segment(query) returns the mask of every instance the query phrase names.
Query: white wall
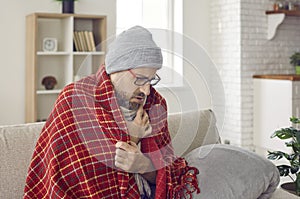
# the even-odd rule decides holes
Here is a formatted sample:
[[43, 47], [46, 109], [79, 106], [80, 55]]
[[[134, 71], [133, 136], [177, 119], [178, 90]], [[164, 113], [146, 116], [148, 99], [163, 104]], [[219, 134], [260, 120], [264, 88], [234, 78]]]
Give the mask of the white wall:
[[184, 78], [190, 83], [196, 98], [198, 102], [198, 108], [203, 109], [208, 108], [212, 108], [212, 100], [210, 91], [207, 84], [210, 80], [210, 76], [204, 74], [203, 72], [212, 64], [210, 61], [210, 50], [211, 46], [210, 29], [210, 0], [183, 0], [183, 19], [184, 49], [183, 54], [185, 58], [189, 58], [184, 64]]
[[[267, 40], [267, 17], [264, 12], [272, 8], [272, 2], [268, 0], [229, 0], [225, 1], [221, 0], [211, 0], [211, 19], [212, 41], [211, 51], [213, 58], [219, 68], [224, 83], [226, 96], [226, 114], [224, 128], [221, 134], [222, 139], [230, 140], [231, 144], [246, 147], [251, 149], [253, 146], [253, 81], [252, 76], [255, 74], [281, 74], [294, 73], [294, 69], [289, 63], [289, 56], [295, 51], [300, 50], [300, 22], [299, 17], [287, 17], [282, 24], [278, 27], [276, 36], [271, 40]], [[274, 110], [274, 113], [279, 114], [281, 112]]]
[[210, 33], [210, 0], [184, 0], [183, 3], [183, 30], [184, 34], [192, 39], [204, 48], [209, 53], [211, 48]]
[[217, 126], [220, 131], [222, 131], [224, 122], [225, 110], [225, 98], [224, 87], [219, 68], [219, 66], [214, 63], [211, 56], [213, 51], [212, 46], [216, 36], [211, 33], [212, 28], [211, 19], [216, 17], [212, 13], [211, 0], [184, 0], [183, 29], [184, 36], [188, 38], [191, 41], [184, 42], [184, 56], [190, 58], [189, 63], [185, 63], [183, 71], [186, 79], [190, 82], [194, 93], [196, 96], [199, 109], [206, 109], [208, 108], [213, 110], [217, 119]]
[[230, 140], [231, 144], [235, 145], [239, 145], [241, 141], [241, 123], [240, 119], [241, 115], [241, 58], [241, 38], [240, 40], [241, 31], [240, 2], [235, 0], [229, 0], [225, 2], [222, 0], [211, 0], [211, 16], [212, 44], [211, 48], [212, 56], [216, 64], [221, 75], [224, 88], [226, 94], [225, 105], [226, 110], [225, 119], [222, 131], [220, 133], [222, 140]]
[[[4, 6], [0, 7], [0, 22], [1, 26], [0, 41], [2, 47], [0, 50], [1, 65], [0, 70], [0, 90], [1, 94], [0, 103], [0, 125], [22, 123], [25, 121], [25, 37], [25, 16], [34, 12], [48, 12], [61, 13], [61, 5], [53, 0], [28, 0], [24, 2], [17, 0], [6, 1], [0, 0]], [[183, 31], [184, 35], [190, 38], [209, 53], [210, 47], [210, 33], [209, 10], [210, 0], [184, 0], [184, 8]], [[115, 34], [116, 18], [116, 0], [80, 0], [75, 3], [75, 13], [86, 14], [103, 14], [108, 16], [108, 36]], [[209, 107], [210, 103], [208, 94], [203, 85], [200, 88], [197, 84], [195, 90], [203, 90], [197, 97], [202, 100], [201, 107]], [[192, 77], [192, 82], [198, 82], [197, 78]], [[192, 71], [186, 71], [188, 75]]]
[[[0, 102], [0, 125], [9, 124], [24, 123], [25, 119], [25, 51], [25, 16], [34, 12], [50, 12], [61, 13], [61, 4], [53, 0], [28, 0], [24, 1], [16, 0], [12, 0], [8, 1], [0, 0], [1, 7], [0, 8], [0, 22], [1, 26], [0, 41], [1, 46], [0, 51], [1, 64], [0, 69], [0, 91], [1, 95]], [[109, 36], [115, 33], [115, 28], [116, 18], [115, 14], [116, 10], [116, 5], [115, 0], [80, 0], [75, 3], [75, 13], [84, 14], [91, 14], [108, 15], [108, 29], [107, 34]]]

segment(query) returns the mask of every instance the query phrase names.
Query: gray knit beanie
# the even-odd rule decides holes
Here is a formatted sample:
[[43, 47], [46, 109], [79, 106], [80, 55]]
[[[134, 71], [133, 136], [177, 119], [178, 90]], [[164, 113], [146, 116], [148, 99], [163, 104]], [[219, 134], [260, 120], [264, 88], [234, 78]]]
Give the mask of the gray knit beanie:
[[152, 34], [146, 29], [140, 26], [135, 26], [123, 32], [113, 41], [109, 47], [105, 60], [106, 71], [108, 75], [109, 74], [116, 72], [137, 68], [144, 67], [150, 67], [160, 69], [162, 65], [163, 60], [161, 50], [155, 43], [152, 38]]

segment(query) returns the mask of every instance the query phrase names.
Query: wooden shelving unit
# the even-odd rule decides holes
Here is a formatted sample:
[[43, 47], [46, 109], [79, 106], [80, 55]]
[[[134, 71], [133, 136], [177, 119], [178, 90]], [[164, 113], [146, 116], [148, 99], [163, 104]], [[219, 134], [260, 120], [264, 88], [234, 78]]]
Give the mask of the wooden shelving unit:
[[[53, 107], [55, 100], [63, 87], [77, 79], [95, 72], [104, 61], [104, 57], [106, 49], [105, 42], [107, 35], [107, 21], [106, 16], [98, 15], [70, 14], [42, 13], [34, 13], [26, 16], [26, 112], [25, 122], [32, 122], [45, 120], [48, 116]], [[93, 35], [96, 47], [96, 51], [91, 52], [80, 51], [76, 51], [73, 36], [74, 31], [90, 31]], [[43, 51], [43, 38], [55, 38], [58, 44], [56, 52], [47, 52]], [[44, 77], [49, 75], [54, 76], [58, 83], [53, 90], [45, 90], [41, 82]]]
[[286, 16], [300, 17], [300, 11], [298, 10], [281, 10], [273, 11], [275, 10], [270, 10], [265, 12], [268, 18], [268, 40], [269, 40], [273, 39], [276, 33], [276, 31], [278, 27], [284, 20]]

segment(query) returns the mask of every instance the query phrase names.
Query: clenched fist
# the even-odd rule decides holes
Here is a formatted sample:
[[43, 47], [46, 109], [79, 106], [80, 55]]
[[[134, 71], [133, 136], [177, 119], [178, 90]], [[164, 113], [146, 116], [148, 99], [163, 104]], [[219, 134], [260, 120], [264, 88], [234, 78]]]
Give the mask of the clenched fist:
[[133, 142], [128, 143], [119, 141], [116, 144], [115, 166], [127, 172], [132, 173], [138, 173], [142, 174], [146, 172], [152, 172], [154, 168], [150, 159], [145, 156], [140, 150], [137, 145]]

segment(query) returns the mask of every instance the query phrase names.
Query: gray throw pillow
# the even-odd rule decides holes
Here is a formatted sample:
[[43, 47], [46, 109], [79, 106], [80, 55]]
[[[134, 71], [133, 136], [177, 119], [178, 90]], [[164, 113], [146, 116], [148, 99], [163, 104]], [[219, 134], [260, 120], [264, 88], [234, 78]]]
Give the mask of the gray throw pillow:
[[265, 199], [270, 198], [272, 194], [276, 189], [279, 183], [280, 179], [279, 173], [276, 167], [272, 162], [265, 158], [261, 157], [254, 153], [241, 148], [228, 145], [214, 144], [200, 147], [195, 149], [186, 155], [185, 157], [190, 166], [198, 167], [199, 171], [198, 180], [201, 193], [197, 195], [195, 193], [194, 198], [201, 199]]

